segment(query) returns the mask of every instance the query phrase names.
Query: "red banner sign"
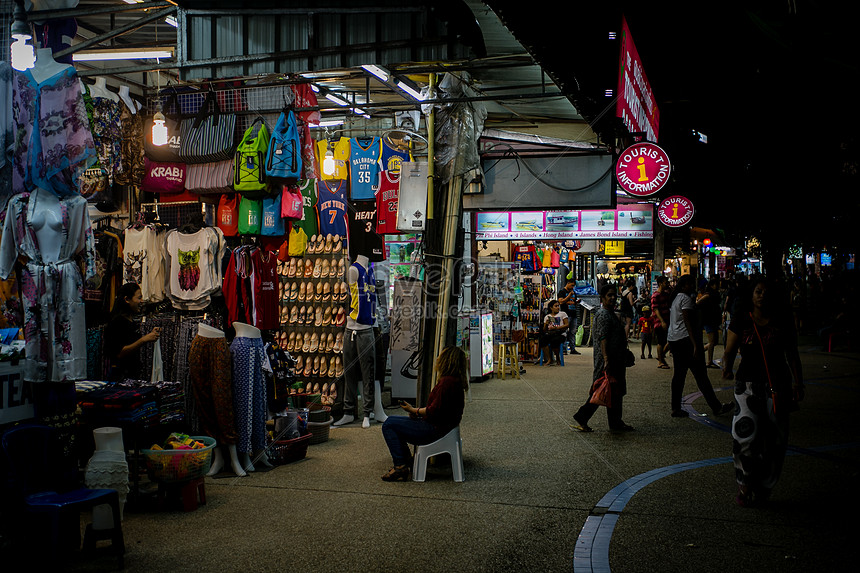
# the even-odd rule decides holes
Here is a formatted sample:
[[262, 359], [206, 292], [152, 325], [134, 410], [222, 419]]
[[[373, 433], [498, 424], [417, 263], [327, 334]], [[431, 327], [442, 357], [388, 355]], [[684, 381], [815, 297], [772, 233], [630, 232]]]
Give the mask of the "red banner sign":
[[659, 111], [649, 83], [646, 76], [625, 17], [622, 21], [621, 43], [618, 85], [618, 98], [616, 108], [616, 116], [620, 118], [631, 133], [643, 132], [647, 140], [657, 142], [659, 123]]
[[694, 212], [694, 208], [692, 202], [687, 198], [680, 196], [672, 196], [663, 200], [657, 208], [657, 214], [658, 220], [668, 227], [681, 227], [691, 222]]
[[616, 178], [622, 189], [628, 194], [641, 197], [649, 196], [658, 192], [668, 181], [671, 170], [671, 164], [668, 156], [663, 149], [652, 143], [645, 142], [634, 144], [624, 150], [621, 154], [616, 164]]

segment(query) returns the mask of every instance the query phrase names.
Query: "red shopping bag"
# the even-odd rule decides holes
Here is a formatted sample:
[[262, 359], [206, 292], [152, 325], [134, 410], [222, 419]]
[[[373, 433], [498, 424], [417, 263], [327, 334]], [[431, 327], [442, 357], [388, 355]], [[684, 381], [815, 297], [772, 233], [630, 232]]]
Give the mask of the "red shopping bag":
[[608, 408], [612, 407], [611, 389], [611, 385], [615, 380], [604, 371], [604, 374], [593, 383], [591, 396], [589, 402], [596, 405], [603, 406]]

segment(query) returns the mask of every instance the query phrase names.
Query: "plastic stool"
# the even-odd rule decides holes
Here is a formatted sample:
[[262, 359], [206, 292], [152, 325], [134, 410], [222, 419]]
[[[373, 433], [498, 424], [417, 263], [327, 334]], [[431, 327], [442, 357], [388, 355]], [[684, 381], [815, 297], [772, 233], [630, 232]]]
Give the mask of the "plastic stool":
[[[514, 378], [520, 379], [519, 368], [518, 343], [514, 342], [503, 342], [498, 345], [498, 367], [497, 374], [501, 374], [500, 378], [505, 379], [506, 373], [510, 373]], [[506, 364], [509, 358], [511, 364]]]
[[159, 483], [158, 492], [158, 505], [159, 509], [163, 508], [165, 500], [165, 496], [178, 492], [183, 511], [187, 512], [196, 510], [198, 506], [198, 494], [199, 496], [199, 504], [206, 505], [205, 485], [205, 481], [203, 477], [180, 483]]
[[444, 436], [431, 444], [418, 446], [416, 448], [414, 457], [413, 474], [413, 481], [418, 482], [425, 482], [428, 459], [432, 456], [447, 453], [451, 455], [452, 468], [453, 478], [455, 482], [461, 482], [465, 481], [462, 454], [462, 443], [459, 426], [457, 426]]
[[[562, 345], [560, 343], [558, 346], [559, 364], [564, 367], [564, 360], [563, 356], [564, 356], [562, 349]], [[544, 354], [541, 348], [538, 365], [542, 365], [544, 361]], [[552, 351], [554, 347], [551, 346], [550, 349]]]

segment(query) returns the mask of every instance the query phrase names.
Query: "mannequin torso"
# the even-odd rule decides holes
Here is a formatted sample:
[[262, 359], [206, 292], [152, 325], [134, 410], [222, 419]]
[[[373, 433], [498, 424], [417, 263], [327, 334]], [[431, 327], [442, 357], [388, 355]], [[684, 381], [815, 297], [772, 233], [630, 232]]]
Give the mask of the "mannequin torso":
[[40, 84], [54, 76], [73, 66], [56, 62], [53, 58], [51, 48], [41, 48], [36, 51], [36, 59], [35, 66], [29, 70], [36, 83]]
[[90, 86], [90, 95], [93, 99], [99, 97], [109, 99], [116, 102], [119, 102], [119, 96], [111, 91], [107, 88], [105, 77], [98, 77], [93, 85]]
[[261, 338], [261, 331], [257, 328], [251, 325], [244, 323], [238, 322], [234, 322], [233, 326], [236, 332], [236, 337], [249, 338]]
[[58, 197], [50, 192], [38, 188], [31, 194], [32, 208], [32, 216], [30, 222], [35, 231], [43, 263], [56, 263], [59, 259], [63, 236], [63, 225], [61, 217], [60, 202]]
[[119, 99], [122, 101], [132, 114], [136, 114], [138, 110], [138, 104], [131, 98], [129, 88], [129, 87], [124, 85], [119, 87], [118, 94]]
[[197, 334], [202, 337], [209, 338], [224, 338], [226, 334], [222, 331], [206, 324], [202, 323], [198, 325], [198, 330]]

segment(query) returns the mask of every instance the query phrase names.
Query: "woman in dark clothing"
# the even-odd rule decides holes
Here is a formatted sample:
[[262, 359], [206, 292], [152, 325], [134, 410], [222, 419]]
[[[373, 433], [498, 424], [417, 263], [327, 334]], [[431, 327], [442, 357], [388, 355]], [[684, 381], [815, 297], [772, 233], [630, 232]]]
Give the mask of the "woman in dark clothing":
[[719, 279], [711, 279], [707, 284], [706, 288], [702, 290], [696, 301], [696, 306], [700, 311], [702, 322], [708, 341], [704, 348], [707, 352], [706, 365], [709, 368], [720, 368], [713, 362], [714, 350], [718, 340], [718, 335], [720, 324], [722, 317], [720, 301], [719, 284]]
[[755, 280], [749, 303], [752, 309], [737, 313], [730, 326], [723, 363], [723, 379], [734, 378], [732, 370], [736, 354], [740, 351], [742, 359], [736, 375], [735, 394], [735, 412], [732, 423], [733, 453], [738, 489], [736, 500], [739, 505], [747, 507], [767, 500], [780, 475], [785, 455], [789, 426], [788, 414], [804, 396], [803, 376], [797, 346], [797, 337], [789, 309], [774, 309], [772, 303], [779, 300], [765, 278]]
[[126, 283], [120, 288], [112, 310], [111, 319], [105, 329], [105, 350], [111, 362], [111, 374], [110, 379], [116, 381], [132, 377], [138, 377], [141, 366], [139, 350], [144, 344], [155, 342], [159, 338], [161, 329], [156, 327], [146, 335], [140, 336], [137, 325], [132, 318], [139, 312], [142, 298], [141, 290], [136, 283]]
[[[607, 372], [615, 381], [611, 387], [612, 408], [606, 408], [610, 430], [631, 431], [632, 427], [622, 421], [622, 409], [623, 397], [626, 393], [626, 373], [625, 354], [627, 347], [624, 326], [614, 312], [617, 296], [615, 287], [607, 284], [600, 289], [601, 307], [595, 315], [593, 323], [593, 337], [595, 341], [594, 355], [593, 382]], [[569, 427], [581, 432], [593, 432], [587, 423], [599, 407], [586, 400], [573, 417], [574, 423]], [[589, 398], [593, 392], [589, 392]]]
[[465, 392], [468, 388], [467, 362], [464, 352], [456, 347], [446, 347], [436, 360], [435, 369], [439, 376], [439, 380], [430, 393], [427, 405], [421, 408], [417, 408], [403, 401], [399, 403], [409, 416], [389, 416], [382, 426], [382, 433], [393, 459], [394, 467], [381, 477], [385, 481], [406, 481], [410, 477], [412, 456], [408, 444], [423, 445], [432, 443], [445, 435], [460, 424], [465, 404]]

